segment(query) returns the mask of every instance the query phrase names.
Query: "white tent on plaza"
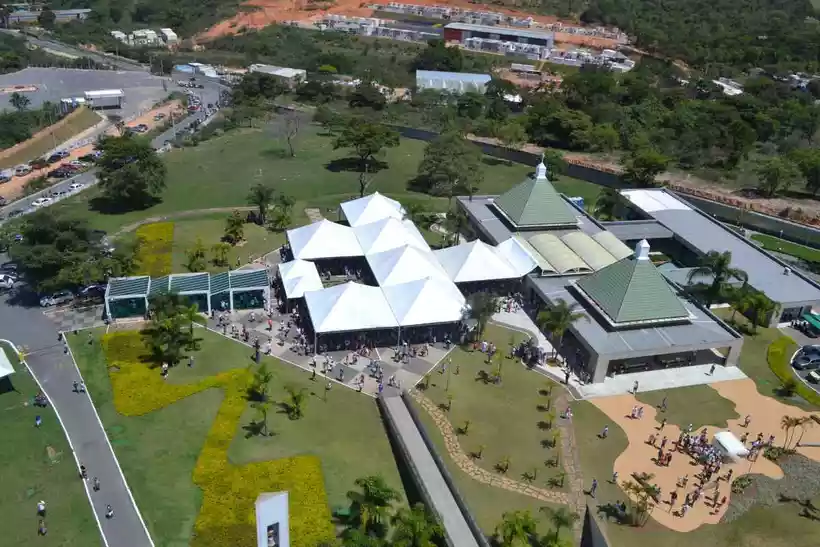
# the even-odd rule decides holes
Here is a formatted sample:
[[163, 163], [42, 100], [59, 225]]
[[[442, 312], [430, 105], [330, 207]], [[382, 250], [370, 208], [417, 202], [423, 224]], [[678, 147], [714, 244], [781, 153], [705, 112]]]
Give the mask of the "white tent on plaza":
[[352, 228], [323, 219], [314, 223], [287, 231], [287, 238], [290, 245], [295, 259], [310, 260], [316, 259], [360, 256], [364, 254]]
[[12, 364], [9, 359], [5, 351], [0, 347], [0, 379], [1, 379], [14, 373], [15, 371]]
[[279, 265], [279, 275], [282, 281], [287, 299], [302, 298], [305, 292], [310, 291], [314, 291], [323, 289], [323, 284], [314, 263], [299, 259], [284, 263]]
[[512, 279], [517, 278], [523, 275], [516, 272], [511, 264], [497, 252], [495, 248], [486, 244], [479, 240], [438, 250], [433, 253], [452, 281], [456, 283], [497, 280]]
[[516, 238], [511, 237], [496, 246], [497, 253], [508, 261], [514, 270], [519, 276], [523, 276], [535, 270], [538, 266], [537, 262], [530, 253]]
[[393, 312], [400, 326], [404, 327], [459, 322], [463, 317], [465, 306], [465, 297], [450, 280], [432, 277], [409, 282], [383, 287], [381, 287]]
[[449, 277], [436, 259], [433, 253], [423, 251], [410, 245], [406, 245], [401, 247], [382, 252], [365, 255], [366, 259], [379, 285], [384, 286], [393, 285], [431, 277], [441, 278], [449, 281]]
[[395, 328], [399, 325], [381, 288], [350, 282], [320, 290], [307, 292], [304, 296], [314, 330], [317, 334]]
[[415, 247], [423, 251], [430, 252], [429, 246], [412, 222], [389, 217], [378, 221], [357, 226], [353, 229], [361, 247], [365, 254], [376, 253], [385, 251], [408, 245]]
[[366, 224], [389, 218], [402, 219], [404, 215], [404, 210], [401, 204], [397, 201], [382, 195], [378, 192], [356, 199], [344, 202], [340, 206], [344, 215], [350, 226], [355, 227]]

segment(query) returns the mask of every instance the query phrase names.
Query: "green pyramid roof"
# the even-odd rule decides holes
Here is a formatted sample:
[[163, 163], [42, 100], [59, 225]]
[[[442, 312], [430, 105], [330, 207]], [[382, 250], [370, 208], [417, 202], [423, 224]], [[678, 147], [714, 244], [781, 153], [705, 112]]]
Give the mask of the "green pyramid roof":
[[633, 256], [623, 259], [580, 279], [576, 286], [590, 300], [607, 315], [609, 320], [616, 325], [670, 321], [688, 318], [689, 314], [674, 291], [648, 258], [640, 258]]
[[535, 227], [577, 225], [576, 215], [571, 206], [566, 203], [547, 178], [543, 177], [527, 180], [517, 185], [495, 199], [494, 204], [515, 226], [520, 228]]

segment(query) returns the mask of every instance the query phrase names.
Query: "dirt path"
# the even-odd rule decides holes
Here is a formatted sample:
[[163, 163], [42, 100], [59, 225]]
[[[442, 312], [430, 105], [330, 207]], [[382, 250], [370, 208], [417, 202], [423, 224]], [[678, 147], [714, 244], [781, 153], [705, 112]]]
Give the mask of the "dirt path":
[[211, 208], [182, 211], [162, 216], [149, 217], [125, 226], [121, 228], [114, 235], [114, 237], [133, 231], [143, 225], [193, 216], [205, 215], [213, 213], [230, 213], [236, 210], [243, 211], [247, 211], [256, 210], [256, 207], [250, 206], [237, 206], [233, 207], [229, 207]]
[[[529, 483], [514, 480], [498, 473], [488, 471], [479, 466], [460, 445], [457, 434], [442, 410], [416, 389], [409, 391], [410, 396], [430, 415], [443, 437], [446, 449], [450, 457], [463, 472], [478, 482], [534, 498], [545, 502], [569, 505], [571, 510], [582, 516], [585, 508], [582, 489], [583, 481], [577, 461], [577, 452], [571, 428], [568, 423], [560, 424], [561, 434], [561, 457], [565, 470], [570, 492], [554, 491], [539, 488]], [[564, 392], [555, 399], [555, 408], [563, 408], [568, 405]], [[580, 533], [580, 519], [576, 527], [576, 535]]]
[[[619, 396], [594, 399], [590, 402], [606, 413], [613, 422], [623, 429], [629, 440], [628, 448], [615, 460], [614, 469], [619, 475], [619, 481], [633, 480], [633, 473], [650, 473], [655, 475], [651, 482], [661, 487], [661, 502], [650, 515], [659, 523], [675, 531], [687, 532], [706, 524], [717, 524], [729, 506], [728, 502], [718, 509], [712, 507], [716, 484], [719, 498], [731, 496], [730, 485], [724, 480], [714, 478], [703, 486], [703, 497], [681, 518], [677, 513], [687, 493], [693, 491], [698, 481], [695, 476], [701, 468], [692, 464], [692, 459], [682, 452], [673, 452], [671, 464], [667, 467], [658, 466], [653, 460], [658, 454], [658, 449], [647, 442], [650, 435], [668, 438], [667, 450], [672, 447], [680, 434], [678, 426], [668, 425], [658, 432], [662, 415], [658, 416], [658, 409], [644, 405], [631, 394]], [[775, 435], [775, 445], [783, 445], [786, 433], [779, 427], [782, 416], [804, 417], [811, 414], [759, 394], [753, 380], [745, 379], [710, 384], [721, 396], [735, 403], [735, 408], [740, 418], [728, 421], [728, 428], [706, 427], [710, 440], [717, 431], [731, 430], [738, 438], [747, 430], [741, 423], [746, 415], [750, 415], [749, 444], [761, 432], [766, 440], [770, 434]], [[733, 469], [733, 479], [749, 473], [762, 474], [774, 479], [782, 479], [783, 473], [779, 466], [760, 455], [756, 461], [743, 460], [721, 466], [721, 476]], [[820, 447], [801, 447], [797, 452], [816, 461], [820, 461]], [[820, 442], [820, 428], [807, 428], [803, 442]], [[631, 410], [635, 405], [644, 407], [643, 419], [630, 419]], [[672, 491], [677, 491], [679, 498], [673, 510], [668, 503]], [[689, 476], [688, 485], [684, 488], [677, 488], [678, 478]], [[600, 443], [608, 442], [601, 438]]]

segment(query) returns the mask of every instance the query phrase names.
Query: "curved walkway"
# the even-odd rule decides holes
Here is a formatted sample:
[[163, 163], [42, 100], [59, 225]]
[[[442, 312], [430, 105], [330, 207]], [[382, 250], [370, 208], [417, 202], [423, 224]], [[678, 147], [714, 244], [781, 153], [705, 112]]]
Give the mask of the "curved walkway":
[[[629, 443], [625, 451], [618, 456], [614, 463], [614, 471], [618, 472], [622, 481], [632, 480], [632, 474], [646, 472], [654, 475], [652, 482], [661, 487], [661, 501], [651, 515], [659, 523], [677, 532], [687, 532], [706, 524], [717, 524], [728, 508], [729, 502], [716, 509], [712, 500], [717, 486], [720, 498], [731, 496], [729, 484], [724, 480], [715, 479], [703, 485], [704, 500], [696, 503], [683, 518], [677, 514], [687, 492], [691, 492], [698, 482], [695, 476], [701, 468], [692, 464], [692, 459], [683, 452], [674, 452], [671, 464], [663, 468], [654, 462], [659, 450], [646, 442], [651, 434], [668, 437], [668, 447], [672, 447], [680, 433], [680, 428], [669, 423], [659, 433], [660, 419], [658, 409], [641, 403], [632, 394], [590, 400], [627, 434]], [[705, 426], [710, 439], [718, 431], [730, 430], [738, 437], [748, 431], [750, 443], [761, 432], [765, 439], [774, 434], [776, 447], [785, 443], [785, 432], [781, 429], [780, 421], [783, 416], [803, 417], [812, 414], [760, 394], [752, 380], [745, 379], [709, 384], [719, 395], [733, 402], [740, 418], [728, 420], [727, 428]], [[721, 475], [725, 475], [730, 468], [733, 472], [733, 478], [748, 474], [762, 474], [774, 479], [783, 478], [783, 472], [779, 466], [760, 455], [756, 461], [741, 460], [721, 467]], [[816, 461], [820, 461], [820, 447], [802, 446], [796, 450], [801, 454]], [[820, 442], [820, 428], [806, 428], [803, 441], [809, 443]], [[644, 407], [643, 419], [630, 419], [631, 410], [635, 405]], [[677, 505], [673, 508], [667, 502], [672, 491], [678, 491]], [[684, 488], [677, 487], [678, 477], [689, 476], [688, 486]], [[752, 418], [748, 428], [743, 428], [742, 421], [747, 414]], [[600, 443], [607, 443], [606, 439], [600, 439]]]
[[[431, 401], [417, 390], [413, 389], [408, 392], [414, 400], [430, 415], [443, 437], [447, 451], [450, 457], [462, 471], [475, 480], [482, 483], [534, 498], [546, 502], [570, 505], [574, 511], [582, 514], [584, 505], [581, 497], [576, 495], [575, 486], [580, 491], [582, 480], [577, 472], [579, 468], [575, 465], [573, 457], [567, 458], [565, 450], [570, 449], [571, 439], [566, 439], [565, 431], [562, 427], [562, 458], [564, 462], [571, 493], [547, 490], [488, 471], [477, 465], [474, 461], [461, 447], [453, 427], [442, 411]], [[561, 402], [560, 397], [556, 404]]]

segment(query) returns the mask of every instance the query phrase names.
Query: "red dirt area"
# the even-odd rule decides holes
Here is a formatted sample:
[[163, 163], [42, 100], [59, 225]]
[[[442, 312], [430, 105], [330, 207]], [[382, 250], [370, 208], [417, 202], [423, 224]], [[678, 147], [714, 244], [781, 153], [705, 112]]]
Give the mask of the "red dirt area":
[[[260, 29], [277, 22], [289, 21], [310, 22], [328, 14], [361, 17], [373, 17], [373, 10], [366, 7], [367, 3], [360, 0], [340, 0], [324, 3], [319, 2], [311, 3], [306, 0], [248, 0], [242, 5], [256, 10], [247, 12], [240, 12], [232, 17], [217, 24], [198, 36], [199, 41], [208, 41], [219, 37], [238, 33], [246, 29]], [[466, 0], [401, 0], [403, 4], [451, 6], [478, 11], [483, 10], [522, 17], [529, 16], [542, 24], [555, 23], [560, 19], [549, 16], [531, 14], [498, 6], [470, 2]], [[619, 43], [613, 39], [560, 32], [555, 32], [555, 42], [565, 43], [601, 49], [619, 47]], [[387, 4], [388, 0], [382, 0], [381, 4]]]

